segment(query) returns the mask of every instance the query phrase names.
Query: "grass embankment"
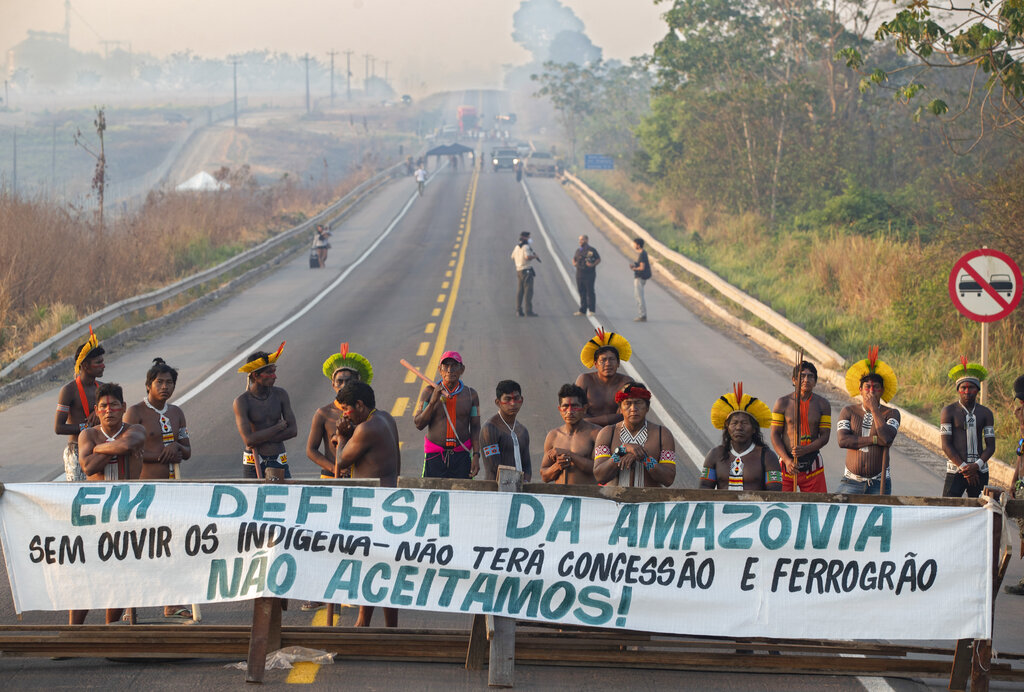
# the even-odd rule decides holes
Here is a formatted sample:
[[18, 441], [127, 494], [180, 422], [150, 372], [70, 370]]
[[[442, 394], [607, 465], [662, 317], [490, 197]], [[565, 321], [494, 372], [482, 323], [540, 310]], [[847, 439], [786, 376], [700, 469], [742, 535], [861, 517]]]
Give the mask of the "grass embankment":
[[37, 343], [105, 305], [158, 288], [216, 264], [307, 219], [372, 175], [369, 166], [331, 187], [302, 188], [284, 181], [271, 187], [256, 187], [243, 171], [231, 178], [231, 190], [206, 194], [154, 193], [139, 212], [108, 220], [103, 229], [98, 228], [92, 213], [78, 213], [58, 204], [39, 199], [14, 198], [5, 191], [0, 192], [0, 365], [9, 363]]
[[[972, 361], [980, 361], [980, 326], [957, 313], [948, 295], [948, 277], [954, 261], [965, 252], [980, 246], [964, 238], [954, 242], [887, 233], [863, 235], [841, 228], [770, 231], [767, 221], [754, 215], [734, 216], [708, 212], [696, 205], [658, 203], [651, 193], [619, 172], [586, 175], [586, 183], [668, 246], [717, 272], [721, 277], [771, 307], [810, 332], [852, 362], [865, 357], [869, 345], [880, 344], [882, 359], [892, 365], [900, 379], [900, 390], [894, 402], [936, 424], [942, 407], [957, 398], [947, 374], [962, 353]], [[1013, 461], [1017, 438], [1016, 426], [1010, 412], [1013, 379], [1024, 372], [1024, 314], [1020, 308], [1008, 318], [989, 326], [989, 406], [996, 414], [998, 458]]]

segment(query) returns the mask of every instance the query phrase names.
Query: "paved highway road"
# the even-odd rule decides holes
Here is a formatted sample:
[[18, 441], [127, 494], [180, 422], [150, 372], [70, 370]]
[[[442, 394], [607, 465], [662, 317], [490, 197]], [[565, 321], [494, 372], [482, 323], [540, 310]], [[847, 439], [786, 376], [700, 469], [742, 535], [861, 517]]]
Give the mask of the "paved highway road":
[[[318, 473], [302, 452], [312, 413], [333, 396], [320, 364], [345, 341], [373, 362], [378, 405], [396, 415], [403, 444], [402, 475], [420, 475], [422, 438], [410, 421], [420, 386], [398, 363], [403, 357], [430, 374], [443, 350], [460, 350], [468, 367], [463, 379], [479, 391], [483, 417], [493, 415], [493, 385], [507, 377], [522, 383], [525, 402], [520, 418], [532, 435], [534, 468], [538, 468], [544, 433], [559, 423], [554, 397], [560, 383], [572, 382], [581, 371], [578, 353], [597, 325], [623, 334], [633, 343], [635, 372], [651, 387], [674, 427], [701, 456], [720, 436], [707, 418], [711, 402], [741, 379], [747, 391], [770, 402], [790, 388], [787, 367], [736, 335], [717, 331], [700, 320], [678, 298], [658, 285], [648, 284], [648, 323], [633, 323], [632, 276], [625, 256], [590, 223], [556, 180], [530, 179], [517, 185], [513, 173], [444, 168], [434, 170], [422, 199], [411, 180], [397, 180], [382, 190], [335, 231], [326, 269], [310, 270], [303, 253], [271, 272], [249, 289], [208, 309], [204, 314], [108, 357], [104, 380], [123, 383], [129, 402], [143, 398], [143, 377], [152, 357], [160, 356], [181, 369], [176, 399], [188, 417], [195, 455], [183, 468], [189, 478], [238, 478], [241, 448], [230, 404], [246, 385], [235, 369], [248, 352], [288, 341], [278, 365], [278, 385], [289, 391], [299, 424], [299, 437], [287, 446], [294, 476], [315, 478]], [[7, 686], [58, 687], [73, 674], [76, 686], [178, 688], [182, 686], [227, 686], [239, 683], [243, 674], [210, 663], [117, 665], [88, 661], [3, 660], [0, 664]], [[669, 687], [684, 684], [704, 688], [797, 689], [825, 684], [834, 689], [917, 689], [920, 684], [907, 681], [828, 679], [783, 680], [765, 676], [696, 675], [662, 672], [620, 674], [524, 667], [518, 672], [517, 687], [528, 689], [621, 686]], [[0, 427], [7, 454], [0, 462], [0, 482], [49, 481], [59, 473], [62, 440], [51, 433], [56, 387], [0, 412]], [[478, 689], [487, 676], [451, 666], [392, 665], [381, 682], [382, 664], [346, 664], [320, 669], [316, 684], [337, 686], [340, 680], [369, 689], [398, 686]], [[937, 495], [941, 487], [938, 458], [906, 439], [899, 444], [892, 464], [896, 493]], [[604, 259], [598, 270], [596, 318], [572, 316], [577, 304], [567, 281], [578, 234], [587, 232]], [[515, 316], [516, 278], [509, 255], [521, 230], [531, 230], [540, 256], [534, 305], [539, 317]], [[1024, 614], [1024, 599], [1002, 596], [997, 620], [996, 649], [1024, 651], [1024, 640], [1014, 626]], [[205, 620], [236, 625], [249, 621], [246, 605], [203, 606]], [[402, 624], [464, 626], [463, 618], [408, 613]], [[676, 486], [694, 487], [700, 459], [682, 456]], [[829, 486], [835, 488], [842, 470], [842, 455], [833, 442], [826, 455]], [[15, 622], [6, 582], [0, 594], [0, 622]], [[27, 613], [24, 623], [61, 623], [62, 613]], [[311, 616], [294, 610], [286, 614], [286, 624], [308, 624]], [[827, 391], [836, 418], [846, 395]], [[268, 682], [285, 682], [287, 672], [268, 672]], [[1015, 559], [1008, 580], [1023, 573]], [[498, 113], [497, 103], [483, 104], [485, 112]], [[342, 621], [354, 620], [354, 610], [345, 609]]]

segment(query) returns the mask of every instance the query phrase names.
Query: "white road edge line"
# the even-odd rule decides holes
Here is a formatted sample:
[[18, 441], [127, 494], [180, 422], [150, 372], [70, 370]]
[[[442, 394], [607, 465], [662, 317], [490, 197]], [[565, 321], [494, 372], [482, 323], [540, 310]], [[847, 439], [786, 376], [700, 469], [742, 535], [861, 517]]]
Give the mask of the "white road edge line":
[[[370, 256], [404, 217], [419, 196], [417, 192], [413, 192], [409, 200], [380, 236], [340, 275], [324, 289], [310, 300], [306, 306], [256, 340], [175, 401], [176, 405], [181, 405], [202, 392], [239, 363], [248, 354], [309, 312], [335, 289], [358, 267]], [[61, 472], [53, 481], [64, 481], [65, 475]]]
[[[676, 443], [689, 458], [691, 462], [699, 470], [703, 468], [704, 455], [659, 402], [652, 399], [651, 409], [671, 432]], [[546, 228], [540, 218], [527, 185], [524, 178], [521, 183], [536, 224], [546, 243], [551, 257], [558, 257]], [[562, 261], [554, 263], [574, 300], [578, 301], [579, 295]], [[640, 374], [630, 362], [623, 362], [621, 368], [637, 381], [641, 380]], [[595, 328], [602, 326], [595, 317], [588, 315], [588, 319]]]

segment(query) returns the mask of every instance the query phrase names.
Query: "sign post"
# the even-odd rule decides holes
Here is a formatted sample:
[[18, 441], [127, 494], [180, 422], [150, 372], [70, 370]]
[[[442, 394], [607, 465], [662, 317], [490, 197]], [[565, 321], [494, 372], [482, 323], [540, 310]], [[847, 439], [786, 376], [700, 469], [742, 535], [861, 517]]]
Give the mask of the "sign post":
[[[1013, 259], [1004, 253], [986, 248], [966, 253], [955, 262], [950, 274], [948, 286], [951, 299], [957, 310], [970, 319], [981, 323], [981, 365], [988, 367], [988, 323], [1002, 319], [1011, 313], [1022, 299], [1022, 278], [1020, 269]], [[987, 390], [986, 383], [982, 382], [979, 403], [985, 403]]]

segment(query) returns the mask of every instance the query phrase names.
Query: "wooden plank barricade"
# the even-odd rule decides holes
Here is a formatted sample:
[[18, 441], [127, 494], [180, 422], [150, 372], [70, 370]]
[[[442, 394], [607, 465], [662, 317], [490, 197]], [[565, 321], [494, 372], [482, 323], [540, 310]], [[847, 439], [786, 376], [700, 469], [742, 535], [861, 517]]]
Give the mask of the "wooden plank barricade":
[[[490, 628], [486, 616], [473, 615], [472, 630], [395, 628], [281, 627], [281, 599], [255, 599], [251, 627], [219, 626], [208, 622], [196, 627], [145, 625], [112, 628], [103, 626], [0, 625], [0, 651], [3, 655], [104, 657], [113, 649], [122, 658], [154, 659], [183, 657], [222, 658], [248, 654], [247, 682], [263, 682], [266, 653], [287, 645], [332, 650], [341, 659], [462, 663], [476, 671], [488, 660], [490, 685], [510, 687], [514, 685], [514, 664], [770, 673], [778, 674], [891, 675], [947, 679], [952, 689], [987, 690], [990, 679], [1024, 683], [1024, 654], [993, 652], [991, 640], [960, 640], [954, 648], [867, 642], [745, 638], [741, 644], [729, 637], [686, 636], [523, 622], [517, 627], [514, 618], [495, 617]], [[524, 492], [542, 495], [570, 495], [628, 502], [709, 501], [811, 502], [931, 506], [975, 506], [980, 500], [919, 497], [741, 492], [532, 484], [523, 486], [516, 470], [504, 468], [498, 482], [488, 481], [399, 478], [399, 488]], [[996, 558], [992, 581], [997, 594], [1009, 559], [1009, 549], [1001, 550], [1001, 521], [993, 527]], [[1006, 517], [1024, 517], [1024, 499], [1006, 502]], [[285, 481], [290, 484], [342, 484], [346, 481]], [[346, 484], [375, 485], [375, 481], [350, 481]], [[737, 647], [762, 653], [736, 654]], [[708, 656], [715, 652], [730, 652], [728, 657]]]

